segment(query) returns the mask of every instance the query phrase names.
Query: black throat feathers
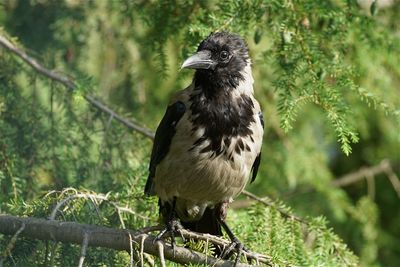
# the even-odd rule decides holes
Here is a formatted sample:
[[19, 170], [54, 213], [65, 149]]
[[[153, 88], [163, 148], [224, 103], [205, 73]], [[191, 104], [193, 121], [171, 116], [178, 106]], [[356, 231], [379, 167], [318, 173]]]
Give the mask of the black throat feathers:
[[[196, 86], [190, 97], [191, 122], [193, 126], [192, 133], [200, 129], [204, 129], [204, 135], [195, 141], [191, 149], [193, 149], [207, 140], [210, 143], [199, 152], [201, 153], [212, 152], [211, 156], [217, 156], [227, 151], [223, 148], [229, 147], [233, 137], [238, 137], [237, 148], [235, 151], [239, 154], [241, 150], [250, 149], [239, 138], [249, 136], [253, 134], [250, 125], [254, 121], [254, 104], [250, 96], [243, 93], [234, 98], [232, 94], [232, 90], [236, 90], [236, 86], [232, 87], [221, 87], [216, 90], [210, 90], [210, 87], [204, 89], [203, 85]], [[232, 155], [225, 155], [230, 158]]]

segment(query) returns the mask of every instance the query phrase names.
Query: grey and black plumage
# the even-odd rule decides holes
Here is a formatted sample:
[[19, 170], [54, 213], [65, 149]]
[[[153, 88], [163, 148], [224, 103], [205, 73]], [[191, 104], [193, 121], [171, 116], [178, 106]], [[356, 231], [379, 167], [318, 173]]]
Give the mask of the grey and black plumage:
[[263, 131], [263, 119], [259, 104], [253, 95], [253, 79], [251, 69], [251, 62], [246, 44], [239, 36], [224, 32], [210, 34], [199, 46], [197, 52], [183, 63], [182, 68], [191, 68], [196, 70], [192, 84], [174, 96], [156, 132], [149, 169], [150, 173], [145, 188], [145, 193], [158, 196], [160, 200], [160, 211], [167, 222], [175, 217], [180, 220], [183, 226], [195, 231], [221, 235], [221, 226], [225, 227], [226, 206], [242, 191], [249, 179], [253, 181], [256, 177], [260, 162]]

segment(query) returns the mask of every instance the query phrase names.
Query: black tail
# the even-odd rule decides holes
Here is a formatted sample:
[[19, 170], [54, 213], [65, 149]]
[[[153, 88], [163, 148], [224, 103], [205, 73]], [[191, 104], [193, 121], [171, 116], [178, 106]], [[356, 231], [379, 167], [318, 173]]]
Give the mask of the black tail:
[[222, 236], [222, 232], [221, 227], [217, 219], [216, 215], [215, 210], [207, 207], [202, 217], [199, 221], [193, 222], [181, 222], [183, 227], [186, 229], [197, 232], [202, 233], [207, 233], [212, 235], [221, 236]]
[[[203, 215], [200, 220], [192, 222], [186, 222], [180, 221], [182, 225], [185, 229], [200, 233], [206, 233], [218, 236], [222, 236], [222, 232], [220, 223], [218, 222], [216, 209], [206, 208]], [[159, 212], [163, 221], [166, 223], [173, 213], [175, 214], [174, 208], [174, 204], [170, 204], [169, 202], [162, 202], [160, 198], [158, 202], [159, 206]]]

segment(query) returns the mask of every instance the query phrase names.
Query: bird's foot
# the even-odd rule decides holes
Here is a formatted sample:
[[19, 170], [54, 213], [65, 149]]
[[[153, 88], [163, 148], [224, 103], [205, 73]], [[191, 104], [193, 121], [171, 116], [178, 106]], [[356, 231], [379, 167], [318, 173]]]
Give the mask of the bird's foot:
[[184, 228], [183, 227], [179, 221], [180, 220], [174, 219], [170, 220], [166, 223], [166, 228], [160, 232], [157, 236], [154, 241], [155, 242], [162, 240], [168, 237], [172, 238], [171, 239], [171, 245], [175, 256], [175, 251], [176, 243], [175, 238], [178, 234], [185, 242], [185, 239], [180, 230]]
[[222, 259], [226, 259], [230, 258], [233, 254], [235, 252], [236, 252], [236, 256], [233, 267], [234, 266], [236, 266], [239, 261], [243, 251], [249, 251], [236, 237], [232, 239], [230, 245], [224, 248], [224, 249], [222, 252], [221, 257]]

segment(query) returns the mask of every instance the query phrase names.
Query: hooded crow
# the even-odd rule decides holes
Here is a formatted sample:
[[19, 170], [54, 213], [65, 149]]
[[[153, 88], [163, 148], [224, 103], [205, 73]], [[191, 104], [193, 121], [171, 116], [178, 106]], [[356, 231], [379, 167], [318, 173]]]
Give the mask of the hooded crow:
[[196, 69], [191, 85], [176, 94], [170, 103], [157, 129], [151, 156], [148, 179], [145, 188], [145, 194], [159, 196], [160, 214], [172, 236], [178, 231], [180, 226], [194, 231], [218, 235], [222, 235], [221, 227], [226, 231], [236, 249], [243, 248], [225, 222], [227, 205], [242, 191], [249, 179], [254, 180], [259, 168], [263, 133], [263, 118], [259, 104], [253, 95], [253, 80], [250, 59], [247, 46], [243, 39], [237, 35], [225, 32], [217, 32], [211, 34], [200, 43], [196, 53], [184, 61], [182, 68]]

